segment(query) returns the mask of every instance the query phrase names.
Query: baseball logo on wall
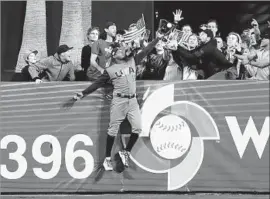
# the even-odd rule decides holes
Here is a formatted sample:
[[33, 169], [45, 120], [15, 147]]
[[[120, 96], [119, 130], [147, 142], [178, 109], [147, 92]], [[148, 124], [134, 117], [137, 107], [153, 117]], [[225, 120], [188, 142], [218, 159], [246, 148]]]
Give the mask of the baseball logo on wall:
[[140, 134], [140, 138], [134, 147], [131, 154], [131, 159], [141, 168], [146, 171], [153, 173], [167, 173], [168, 177], [167, 190], [173, 190], [178, 189], [186, 185], [197, 173], [202, 163], [204, 155], [204, 140], [219, 140], [220, 138], [217, 126], [210, 114], [203, 108], [197, 104], [187, 101], [174, 101], [174, 84], [171, 84], [158, 89], [149, 95], [149, 88], [146, 92], [143, 99], [144, 101], [141, 109], [142, 113], [142, 133]]

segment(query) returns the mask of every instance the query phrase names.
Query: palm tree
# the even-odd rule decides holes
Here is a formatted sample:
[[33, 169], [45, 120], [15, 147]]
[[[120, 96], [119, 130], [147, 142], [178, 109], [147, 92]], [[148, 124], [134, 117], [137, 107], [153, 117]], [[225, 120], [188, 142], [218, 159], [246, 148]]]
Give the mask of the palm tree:
[[23, 56], [27, 50], [31, 49], [35, 49], [39, 51], [39, 57], [46, 57], [47, 55], [46, 31], [46, 7], [45, 0], [27, 0], [26, 11], [25, 20], [23, 30], [23, 34], [22, 43], [18, 57], [17, 63], [15, 71], [16, 72], [20, 73], [23, 66], [27, 65], [26, 64], [23, 58]]
[[90, 16], [87, 12], [88, 8], [84, 5], [90, 4], [85, 1], [91, 2], [89, 1], [91, 0], [66, 0], [64, 1], [63, 2], [63, 11], [62, 24], [60, 40], [60, 45], [63, 44], [74, 47], [73, 51], [72, 49], [71, 57], [73, 62], [77, 69], [79, 68], [80, 64], [81, 54], [81, 50], [84, 45], [84, 31], [83, 24], [87, 23], [88, 22], [83, 22], [83, 16], [88, 17]]
[[81, 3], [82, 9], [82, 22], [84, 37], [84, 45], [87, 45], [88, 43], [88, 41], [86, 35], [88, 28], [91, 27], [92, 17], [92, 1], [90, 0], [82, 0], [82, 5]]

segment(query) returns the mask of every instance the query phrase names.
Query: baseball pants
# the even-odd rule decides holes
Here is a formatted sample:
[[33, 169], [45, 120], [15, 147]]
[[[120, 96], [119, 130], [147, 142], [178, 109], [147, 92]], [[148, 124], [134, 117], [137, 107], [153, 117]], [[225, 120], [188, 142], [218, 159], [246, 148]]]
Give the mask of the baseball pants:
[[142, 128], [141, 125], [141, 115], [139, 106], [136, 97], [135, 97], [131, 99], [126, 98], [114, 97], [111, 104], [110, 115], [110, 122], [108, 130], [108, 134], [111, 136], [116, 136], [119, 130], [120, 124], [125, 120], [123, 119], [127, 118], [132, 128], [132, 133], [136, 133], [138, 134], [140, 133]]

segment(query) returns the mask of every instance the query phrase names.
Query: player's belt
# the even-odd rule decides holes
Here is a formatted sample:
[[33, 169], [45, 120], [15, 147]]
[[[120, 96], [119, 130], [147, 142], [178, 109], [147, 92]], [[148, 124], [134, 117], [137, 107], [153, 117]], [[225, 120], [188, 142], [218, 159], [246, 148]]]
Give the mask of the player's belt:
[[135, 95], [137, 94], [131, 94], [129, 95], [125, 94], [117, 93], [117, 97], [126, 98], [131, 99], [137, 96]]

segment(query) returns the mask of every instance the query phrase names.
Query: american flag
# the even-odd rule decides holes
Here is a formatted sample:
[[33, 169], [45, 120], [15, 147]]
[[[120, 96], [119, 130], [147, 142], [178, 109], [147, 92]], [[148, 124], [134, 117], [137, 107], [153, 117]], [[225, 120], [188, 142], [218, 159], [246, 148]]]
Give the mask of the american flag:
[[125, 43], [129, 43], [142, 36], [146, 31], [145, 23], [144, 18], [143, 14], [141, 18], [137, 21], [136, 25], [133, 30], [128, 31], [123, 35]]
[[189, 36], [190, 38], [191, 33], [186, 33], [181, 31], [181, 35], [179, 41], [178, 39], [178, 44], [185, 43], [189, 42], [188, 41]]

